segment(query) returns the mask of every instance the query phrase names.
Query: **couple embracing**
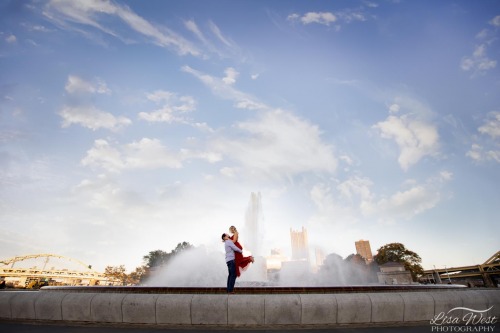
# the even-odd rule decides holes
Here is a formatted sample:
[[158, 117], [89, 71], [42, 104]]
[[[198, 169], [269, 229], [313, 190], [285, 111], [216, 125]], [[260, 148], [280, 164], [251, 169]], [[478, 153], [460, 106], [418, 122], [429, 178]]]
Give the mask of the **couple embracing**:
[[236, 280], [241, 274], [241, 270], [245, 270], [248, 268], [249, 264], [254, 262], [254, 258], [252, 256], [244, 257], [243, 254], [243, 248], [238, 241], [239, 235], [237, 229], [232, 225], [229, 230], [232, 235], [226, 234], [227, 233], [222, 234], [222, 239], [225, 245], [225, 257], [228, 270], [227, 288], [227, 292], [234, 295], [234, 287]]

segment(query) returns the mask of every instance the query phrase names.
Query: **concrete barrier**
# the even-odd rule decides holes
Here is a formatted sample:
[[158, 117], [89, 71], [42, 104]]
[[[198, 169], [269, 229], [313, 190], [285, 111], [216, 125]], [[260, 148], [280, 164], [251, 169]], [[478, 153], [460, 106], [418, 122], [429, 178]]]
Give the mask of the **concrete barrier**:
[[[198, 326], [202, 325], [233, 326], [312, 325], [384, 324], [393, 325], [397, 323], [427, 323], [441, 312], [447, 313], [454, 308], [460, 307], [478, 310], [490, 309], [486, 315], [500, 318], [500, 289], [466, 289], [461, 290], [394, 292], [374, 292], [329, 294], [325, 293], [308, 294], [237, 294], [233, 295], [219, 294], [169, 294], [109, 292], [33, 291], [0, 291], [0, 320], [14, 320], [31, 321], [40, 320], [58, 322], [131, 323], [145, 324]], [[453, 311], [453, 315], [462, 316], [468, 310], [458, 309]]]
[[188, 325], [192, 324], [191, 317], [191, 306], [193, 295], [187, 294], [160, 294], [157, 299], [156, 304], [156, 320], [157, 324], [172, 325]]

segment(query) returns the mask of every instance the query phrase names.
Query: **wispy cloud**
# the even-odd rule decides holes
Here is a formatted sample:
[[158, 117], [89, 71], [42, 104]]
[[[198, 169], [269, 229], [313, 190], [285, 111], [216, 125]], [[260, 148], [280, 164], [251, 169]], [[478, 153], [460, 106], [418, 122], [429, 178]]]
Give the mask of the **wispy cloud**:
[[93, 147], [89, 150], [81, 162], [84, 166], [96, 167], [104, 169], [111, 172], [119, 172], [125, 169], [145, 169], [168, 168], [178, 168], [182, 167], [182, 158], [177, 154], [171, 152], [157, 139], [144, 138], [140, 140], [120, 147], [115, 147], [106, 140], [102, 139], [96, 140]]
[[7, 36], [5, 39], [5, 40], [7, 43], [11, 43], [11, 44], [16, 42], [17, 41], [17, 37], [16, 36], [11, 34], [12, 35]]
[[117, 4], [111, 1], [89, 1], [53, 0], [47, 4], [44, 12], [45, 16], [56, 23], [71, 26], [75, 23], [81, 24], [93, 27], [111, 36], [125, 40], [119, 33], [106, 26], [106, 21], [103, 16], [112, 16], [120, 19], [127, 27], [140, 34], [149, 38], [151, 42], [162, 47], [172, 48], [181, 55], [189, 55], [199, 56], [200, 52], [194, 45], [180, 35], [165, 27], [156, 26], [132, 11], [129, 7]]
[[476, 35], [476, 38], [482, 42], [475, 46], [472, 55], [463, 57], [460, 64], [461, 69], [465, 71], [471, 71], [475, 75], [483, 75], [488, 71], [496, 67], [497, 61], [489, 57], [488, 50], [491, 46], [497, 40], [498, 28], [500, 25], [500, 16], [497, 16], [488, 23], [496, 28], [492, 29], [486, 28]]
[[[100, 110], [91, 103], [79, 101], [73, 101], [71, 105], [66, 105], [57, 113], [63, 118], [62, 127], [69, 127], [74, 123], [93, 130], [103, 129], [116, 130], [120, 128], [132, 124], [131, 120], [122, 116], [116, 116], [111, 113]], [[102, 94], [110, 94], [111, 90], [107, 86], [105, 82], [97, 78], [95, 83], [89, 82], [77, 76], [70, 75], [64, 89], [71, 95]]]
[[493, 161], [500, 163], [500, 112], [490, 112], [484, 120], [483, 125], [478, 128], [478, 132], [482, 135], [475, 140], [478, 142], [472, 143], [470, 150], [466, 154], [466, 156], [476, 161], [476, 162]]
[[185, 123], [189, 123], [189, 120], [183, 115], [195, 110], [196, 106], [196, 103], [194, 98], [190, 96], [179, 96], [175, 93], [162, 90], [158, 90], [154, 92], [147, 94], [147, 99], [160, 106], [160, 108], [150, 112], [139, 112], [139, 118], [151, 122], [162, 122], [171, 123], [176, 122]]
[[315, 125], [303, 119], [283, 110], [274, 110], [260, 114], [258, 118], [238, 123], [233, 126], [242, 134], [237, 137], [220, 138], [209, 143], [212, 149], [224, 156], [226, 160], [236, 162], [234, 167], [245, 170], [249, 174], [258, 173], [267, 177], [275, 178], [290, 177], [303, 173], [318, 172], [333, 173], [336, 169], [338, 163], [333, 151], [333, 147], [327, 143], [323, 142], [320, 129]]
[[234, 84], [236, 82], [236, 78], [240, 75], [239, 74], [234, 68], [230, 67], [225, 70], [225, 72], [226, 76], [222, 79], [225, 84], [230, 85]]
[[209, 27], [212, 32], [218, 39], [220, 41], [224, 44], [229, 47], [232, 47], [233, 45], [233, 44], [228, 38], [224, 36], [219, 28], [213, 21], [209, 21]]
[[391, 194], [385, 195], [375, 193], [376, 184], [370, 178], [353, 175], [337, 183], [317, 183], [312, 187], [310, 193], [311, 199], [318, 210], [311, 219], [312, 223], [319, 224], [324, 226], [331, 225], [331, 216], [337, 216], [336, 220], [345, 225], [368, 219], [372, 219], [385, 224], [392, 224], [402, 220], [409, 220], [414, 217], [437, 206], [443, 199], [442, 189], [452, 178], [452, 172], [444, 171], [422, 183], [411, 181], [402, 184], [400, 189]]
[[125, 117], [116, 117], [110, 113], [102, 111], [93, 106], [64, 106], [58, 113], [63, 119], [62, 127], [69, 127], [74, 123], [93, 130], [97, 130], [101, 128], [106, 129], [115, 130], [127, 125], [131, 124], [131, 120]]
[[302, 15], [302, 16], [298, 14], [292, 14], [287, 17], [291, 21], [298, 20], [305, 25], [313, 23], [315, 23], [329, 26], [333, 22], [337, 21], [337, 18], [333, 13], [329, 12], [309, 12]]
[[179, 169], [183, 167], [183, 162], [190, 159], [201, 159], [213, 163], [219, 161], [221, 158], [219, 154], [213, 153], [191, 151], [187, 149], [180, 149], [176, 150], [168, 148], [159, 139], [151, 138], [142, 138], [141, 140], [122, 145], [110, 142], [104, 139], [95, 140], [93, 147], [87, 151], [86, 155], [81, 161], [82, 165], [98, 169], [102, 169], [114, 173], [118, 173], [128, 170], [147, 170], [167, 168], [168, 169]]
[[500, 27], [500, 15], [498, 15], [494, 17], [489, 23], [494, 26], [496, 27]]
[[186, 65], [182, 67], [183, 71], [191, 74], [197, 78], [203, 83], [211, 89], [214, 94], [222, 98], [231, 100], [235, 102], [235, 107], [244, 109], [257, 110], [262, 110], [269, 109], [269, 107], [254, 97], [238, 90], [233, 87], [233, 83], [235, 82], [236, 72], [232, 67], [225, 70], [226, 76], [222, 78], [220, 78], [205, 74]]
[[72, 94], [79, 93], [86, 93], [95, 94], [93, 93], [102, 94], [108, 94], [112, 91], [107, 87], [106, 83], [99, 79], [96, 79], [96, 83], [92, 83], [85, 80], [77, 76], [70, 75], [66, 84], [65, 89], [68, 93]]
[[335, 25], [338, 31], [340, 28], [341, 23], [350, 23], [354, 21], [366, 21], [366, 14], [361, 10], [347, 9], [342, 11], [334, 12], [308, 12], [303, 14], [295, 13], [290, 14], [287, 18], [288, 21], [293, 22], [299, 22], [304, 25], [317, 24], [328, 26]]

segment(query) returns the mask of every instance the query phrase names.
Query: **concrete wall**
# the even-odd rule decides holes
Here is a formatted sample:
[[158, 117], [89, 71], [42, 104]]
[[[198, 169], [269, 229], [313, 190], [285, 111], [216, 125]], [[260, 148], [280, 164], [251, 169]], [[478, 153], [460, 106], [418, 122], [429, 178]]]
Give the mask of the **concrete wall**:
[[220, 294], [160, 294], [73, 292], [63, 291], [0, 291], [0, 320], [36, 320], [82, 322], [131, 323], [168, 325], [229, 325], [252, 326], [295, 325], [324, 325], [412, 323], [416, 322], [427, 323], [441, 312], [446, 313], [455, 307], [463, 307], [479, 310], [491, 309], [486, 315], [500, 317], [500, 289], [467, 290], [449, 291], [389, 292], [329, 294], [236, 294], [232, 295]]

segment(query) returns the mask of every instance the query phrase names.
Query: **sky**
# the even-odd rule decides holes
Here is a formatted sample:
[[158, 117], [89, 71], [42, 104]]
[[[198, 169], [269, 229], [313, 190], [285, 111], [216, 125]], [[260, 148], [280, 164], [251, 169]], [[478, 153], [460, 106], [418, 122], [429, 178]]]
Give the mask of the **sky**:
[[[251, 193], [261, 193], [263, 249], [247, 249], [267, 256], [273, 248], [291, 256], [290, 229], [307, 228], [310, 247], [345, 257], [355, 252], [355, 240], [369, 239], [373, 252], [385, 244], [398, 242], [420, 255], [424, 269], [480, 264], [500, 249], [500, 227], [498, 209], [500, 202], [500, 7], [498, 1], [419, 1], [402, 0], [330, 1], [197, 0], [167, 1], [83, 1], [60, 0], [0, 1], [0, 258], [47, 253], [78, 259], [100, 270], [109, 265], [125, 265], [129, 272], [143, 264], [143, 256], [157, 249], [169, 252], [182, 241], [223, 253], [220, 235], [232, 224], [243, 230]], [[239, 237], [245, 243], [244, 230]]]

